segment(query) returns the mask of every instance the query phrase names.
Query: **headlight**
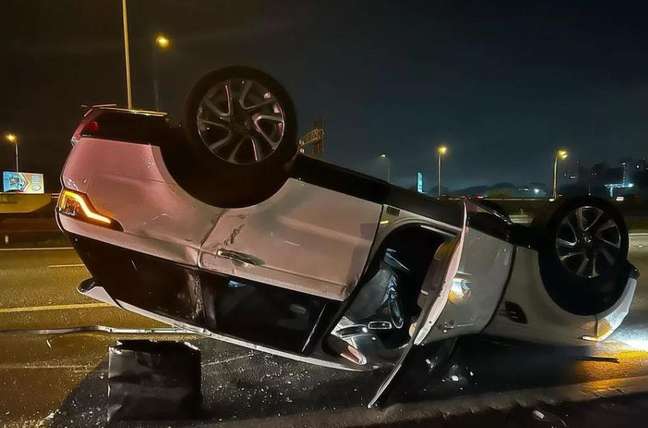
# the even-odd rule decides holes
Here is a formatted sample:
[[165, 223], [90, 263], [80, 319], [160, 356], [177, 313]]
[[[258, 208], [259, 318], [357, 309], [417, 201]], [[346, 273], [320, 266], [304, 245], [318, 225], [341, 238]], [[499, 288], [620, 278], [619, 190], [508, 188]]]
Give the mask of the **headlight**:
[[86, 195], [68, 189], [64, 189], [59, 196], [57, 207], [58, 213], [90, 223], [106, 227], [117, 230], [123, 230], [120, 224], [116, 221], [97, 212], [88, 199]]
[[464, 278], [453, 278], [450, 290], [449, 297], [450, 302], [454, 304], [460, 304], [464, 302], [470, 298], [471, 294], [471, 283]]

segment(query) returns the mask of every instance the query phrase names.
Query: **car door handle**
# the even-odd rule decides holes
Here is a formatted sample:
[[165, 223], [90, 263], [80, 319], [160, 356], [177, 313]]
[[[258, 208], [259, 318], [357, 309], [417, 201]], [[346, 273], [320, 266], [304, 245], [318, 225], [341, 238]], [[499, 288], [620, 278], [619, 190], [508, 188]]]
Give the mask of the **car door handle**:
[[232, 260], [236, 262], [248, 264], [256, 266], [262, 266], [265, 264], [264, 261], [252, 255], [247, 254], [231, 250], [223, 249], [218, 249], [216, 254], [220, 257]]

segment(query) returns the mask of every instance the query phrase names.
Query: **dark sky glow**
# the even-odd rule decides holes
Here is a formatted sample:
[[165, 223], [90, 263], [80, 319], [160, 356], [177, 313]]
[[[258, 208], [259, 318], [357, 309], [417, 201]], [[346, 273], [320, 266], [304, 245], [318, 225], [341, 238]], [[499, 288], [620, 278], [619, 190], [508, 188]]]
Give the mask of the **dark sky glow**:
[[[530, 6], [527, 2], [439, 1], [347, 1], [309, 3], [301, 1], [175, 1], [129, 0], [135, 105], [144, 108], [152, 108], [151, 47], [156, 32], [164, 32], [172, 39], [173, 49], [159, 57], [162, 106], [177, 117], [188, 88], [203, 72], [229, 64], [245, 64], [260, 67], [276, 76], [292, 93], [298, 109], [301, 130], [306, 130], [318, 116], [325, 119], [328, 135], [325, 159], [380, 176], [386, 170], [377, 156], [383, 152], [390, 155], [394, 182], [413, 186], [416, 170], [422, 170], [431, 186], [436, 169], [434, 146], [446, 141], [450, 151], [444, 169], [445, 182], [452, 188], [506, 181], [517, 183], [549, 181], [552, 150], [559, 145], [568, 147], [572, 158], [587, 163], [600, 160], [615, 162], [622, 156], [648, 156], [648, 27], [645, 23], [647, 8], [640, 3], [621, 5], [611, 2], [573, 1], [540, 2]], [[56, 190], [57, 177], [69, 147], [69, 138], [80, 115], [80, 104], [117, 102], [125, 105], [120, 0], [66, 1], [4, 1], [3, 7], [0, 79], [0, 130], [12, 130], [20, 135], [22, 164], [26, 171], [46, 172], [50, 190]], [[12, 148], [2, 143], [0, 150], [0, 170], [13, 167]]]

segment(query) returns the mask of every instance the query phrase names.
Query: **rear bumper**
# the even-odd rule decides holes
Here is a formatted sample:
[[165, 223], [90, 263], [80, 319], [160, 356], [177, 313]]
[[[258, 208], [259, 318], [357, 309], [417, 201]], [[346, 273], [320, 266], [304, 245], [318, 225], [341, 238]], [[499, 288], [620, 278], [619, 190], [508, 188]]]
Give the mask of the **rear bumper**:
[[217, 218], [223, 213], [222, 209], [202, 204], [181, 189], [172, 178], [166, 166], [160, 147], [132, 142], [106, 140], [95, 138], [84, 137], [73, 146], [61, 174], [63, 188], [85, 195], [98, 213], [115, 221], [121, 225], [123, 233], [61, 215], [59, 222], [61, 228], [70, 233], [91, 238], [185, 264], [197, 265], [200, 245], [209, 235]]

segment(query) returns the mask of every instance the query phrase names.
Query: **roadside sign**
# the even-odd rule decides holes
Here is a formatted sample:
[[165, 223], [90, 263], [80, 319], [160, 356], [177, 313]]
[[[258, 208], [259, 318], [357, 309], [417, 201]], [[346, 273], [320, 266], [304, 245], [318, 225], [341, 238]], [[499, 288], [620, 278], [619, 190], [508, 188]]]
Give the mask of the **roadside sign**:
[[306, 147], [309, 146], [311, 147], [311, 154], [317, 156], [321, 155], [323, 153], [323, 149], [325, 137], [325, 132], [322, 120], [318, 120], [314, 122], [313, 128], [302, 136], [299, 141], [299, 147], [301, 153], [306, 153]]
[[304, 145], [311, 144], [323, 139], [324, 137], [324, 129], [320, 128], [314, 128], [308, 132], [302, 137], [302, 141]]
[[31, 194], [44, 194], [44, 179], [43, 174], [35, 173], [5, 171], [3, 171], [3, 192], [9, 192]]

